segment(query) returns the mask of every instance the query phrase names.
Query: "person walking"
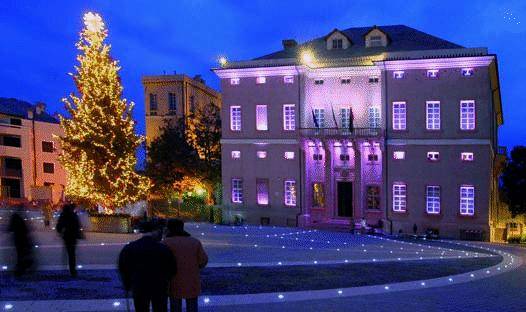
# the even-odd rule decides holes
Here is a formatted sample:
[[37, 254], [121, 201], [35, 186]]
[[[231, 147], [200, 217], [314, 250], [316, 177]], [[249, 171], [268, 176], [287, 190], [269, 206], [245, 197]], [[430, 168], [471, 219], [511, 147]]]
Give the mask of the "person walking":
[[208, 262], [208, 257], [204, 250], [200, 241], [194, 238], [184, 230], [184, 222], [178, 219], [170, 219], [167, 223], [167, 236], [163, 242], [168, 246], [173, 253], [177, 262], [178, 272], [172, 280], [170, 286], [170, 302], [171, 312], [178, 312], [182, 311], [182, 299], [186, 299], [186, 312], [198, 312], [198, 297], [201, 292], [200, 270], [204, 268]]
[[16, 259], [15, 276], [20, 277], [33, 265], [33, 246], [29, 227], [26, 223], [22, 205], [16, 206], [16, 211], [11, 215], [7, 231], [12, 233], [14, 243], [16, 252]]
[[78, 217], [75, 211], [76, 206], [72, 203], [68, 203], [63, 206], [62, 211], [57, 222], [56, 230], [61, 236], [64, 242], [65, 248], [67, 253], [69, 269], [70, 273], [72, 277], [77, 277], [76, 258], [76, 250], [77, 240], [83, 238], [81, 231], [80, 222]]
[[118, 261], [118, 267], [123, 285], [127, 293], [132, 292], [135, 311], [140, 312], [148, 312], [151, 303], [154, 312], [167, 312], [168, 285], [171, 279], [175, 274], [177, 270], [177, 263], [170, 249], [165, 245], [160, 243], [162, 232], [150, 222], [143, 222], [141, 226], [141, 232], [144, 234], [141, 238], [126, 245], [120, 253]]

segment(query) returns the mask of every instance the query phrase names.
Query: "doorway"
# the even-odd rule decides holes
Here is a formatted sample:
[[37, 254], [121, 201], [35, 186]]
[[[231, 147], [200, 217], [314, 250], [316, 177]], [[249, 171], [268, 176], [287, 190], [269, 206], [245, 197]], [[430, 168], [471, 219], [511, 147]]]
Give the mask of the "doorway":
[[338, 217], [353, 217], [353, 189], [352, 182], [342, 182], [340, 180], [337, 184], [338, 208]]

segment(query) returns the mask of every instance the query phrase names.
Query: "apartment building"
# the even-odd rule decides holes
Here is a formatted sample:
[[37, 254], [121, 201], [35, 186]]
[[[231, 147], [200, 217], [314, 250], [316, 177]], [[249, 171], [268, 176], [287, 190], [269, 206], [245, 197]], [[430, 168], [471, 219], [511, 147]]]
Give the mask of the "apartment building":
[[183, 74], [168, 75], [142, 76], [142, 83], [144, 87], [145, 93], [146, 131], [146, 142], [148, 145], [156, 138], [160, 135], [160, 131], [165, 125], [167, 121], [173, 121], [194, 112], [199, 107], [213, 103], [221, 108], [221, 94], [213, 89], [206, 85], [204, 80], [198, 75], [192, 78]]
[[496, 201], [497, 184], [498, 128], [503, 122], [496, 55], [489, 53], [486, 48], [467, 48], [403, 25], [334, 29], [325, 36], [299, 44], [294, 40], [283, 40], [283, 50], [250, 60], [226, 62], [214, 70], [221, 80], [224, 104], [222, 108], [222, 174], [224, 206], [229, 215], [237, 216], [250, 223], [301, 226], [350, 224], [364, 218], [368, 224], [382, 224], [385, 231], [392, 233], [412, 233], [415, 224], [419, 233], [432, 229], [444, 237], [490, 239], [491, 210]]
[[49, 199], [56, 203], [63, 199], [66, 182], [66, 173], [58, 161], [60, 150], [59, 142], [57, 138], [62, 132], [58, 119], [48, 114], [45, 110], [45, 105], [41, 103], [36, 105], [10, 98], [0, 98], [0, 174], [1, 196], [3, 200], [12, 201], [27, 201], [43, 199]]

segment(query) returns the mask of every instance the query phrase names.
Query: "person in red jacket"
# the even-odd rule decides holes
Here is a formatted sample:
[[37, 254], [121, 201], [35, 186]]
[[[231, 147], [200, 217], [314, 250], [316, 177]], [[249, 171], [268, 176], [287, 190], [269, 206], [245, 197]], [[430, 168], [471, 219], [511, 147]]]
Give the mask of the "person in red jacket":
[[167, 223], [167, 236], [163, 242], [170, 248], [176, 259], [178, 269], [176, 274], [172, 279], [169, 292], [171, 312], [177, 312], [182, 311], [182, 299], [186, 299], [186, 312], [198, 312], [198, 297], [201, 292], [200, 270], [206, 266], [208, 262], [208, 257], [203, 248], [201, 242], [197, 239], [192, 237], [184, 229], [184, 225], [183, 221], [176, 219], [170, 219]]

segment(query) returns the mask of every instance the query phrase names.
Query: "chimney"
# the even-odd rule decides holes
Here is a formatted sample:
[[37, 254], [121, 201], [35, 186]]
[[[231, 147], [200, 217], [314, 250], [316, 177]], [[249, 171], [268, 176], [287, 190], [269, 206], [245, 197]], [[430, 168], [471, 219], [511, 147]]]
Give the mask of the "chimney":
[[46, 108], [46, 105], [42, 102], [38, 102], [35, 107], [35, 110], [36, 114], [40, 115], [40, 114], [44, 112]]
[[297, 44], [296, 40], [292, 39], [284, 39], [286, 40], [282, 40], [283, 49], [288, 50], [297, 46]]

